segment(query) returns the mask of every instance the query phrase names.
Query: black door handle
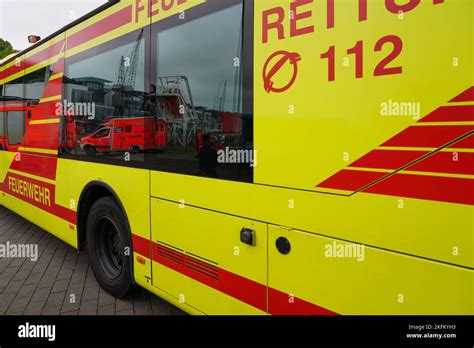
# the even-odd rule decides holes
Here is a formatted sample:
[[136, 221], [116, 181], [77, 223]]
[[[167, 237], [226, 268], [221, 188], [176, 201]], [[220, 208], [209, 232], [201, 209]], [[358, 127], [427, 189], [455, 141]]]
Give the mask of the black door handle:
[[255, 230], [247, 228], [246, 229], [245, 227], [241, 229], [240, 234], [240, 241], [245, 244], [253, 246], [255, 246], [256, 242], [256, 234]]

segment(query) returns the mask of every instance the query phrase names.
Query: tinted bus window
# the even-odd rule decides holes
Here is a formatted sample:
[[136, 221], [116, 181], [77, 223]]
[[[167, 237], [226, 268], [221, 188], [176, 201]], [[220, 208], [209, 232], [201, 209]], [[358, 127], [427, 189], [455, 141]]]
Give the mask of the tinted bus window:
[[24, 79], [25, 78], [21, 77], [9, 82], [4, 85], [4, 96], [7, 97], [16, 97], [23, 98], [24, 96]]
[[[143, 123], [147, 123], [150, 115], [145, 109], [145, 28], [109, 42], [73, 57], [66, 59], [65, 96], [63, 103], [67, 104], [68, 116], [64, 117], [63, 124], [61, 128], [62, 153], [66, 152], [70, 156], [79, 156], [83, 159], [122, 165], [133, 165], [133, 162], [143, 162], [143, 153], [148, 145], [149, 139], [145, 138]], [[114, 130], [126, 127], [135, 124], [137, 128], [133, 135], [125, 137], [118, 132], [112, 131], [107, 139], [94, 136], [96, 132], [106, 128]]]
[[8, 143], [11, 145], [15, 145], [20, 144], [23, 138], [25, 131], [25, 113], [22, 111], [7, 111], [7, 127]]
[[24, 76], [25, 92], [24, 98], [29, 99], [34, 103], [38, 103], [41, 98], [45, 88], [46, 82], [49, 78], [50, 74], [50, 70], [48, 66], [48, 68], [43, 68]]
[[227, 1], [212, 1], [194, 9], [187, 11], [186, 20], [180, 19], [163, 23], [157, 23], [153, 28], [152, 45], [154, 45], [153, 74], [149, 106], [155, 118], [163, 123], [166, 134], [163, 150], [149, 157], [151, 169], [216, 178], [246, 181], [252, 181], [252, 149], [244, 132], [242, 108], [243, 82], [242, 76], [243, 72], [242, 61], [243, 6], [242, 1]]

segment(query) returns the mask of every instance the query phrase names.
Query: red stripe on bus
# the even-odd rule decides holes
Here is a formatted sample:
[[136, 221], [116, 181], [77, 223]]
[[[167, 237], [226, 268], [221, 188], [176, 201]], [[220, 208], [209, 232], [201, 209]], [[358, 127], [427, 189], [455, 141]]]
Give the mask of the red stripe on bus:
[[400, 168], [406, 165], [415, 160], [420, 158], [429, 153], [426, 151], [413, 151], [391, 150], [373, 150], [366, 155], [352, 163], [349, 167], [375, 168], [382, 169], [391, 169], [395, 170]]
[[444, 106], [437, 109], [420, 120], [419, 122], [463, 122], [474, 121], [474, 105], [462, 105], [458, 106]]
[[[76, 218], [76, 212], [55, 203], [55, 186], [44, 182], [33, 179], [10, 173], [8, 173], [3, 184], [3, 191], [21, 200], [68, 222], [75, 225], [77, 223]], [[39, 197], [39, 193], [33, 192], [33, 199], [28, 192], [26, 195], [23, 187], [23, 195], [21, 192], [17, 192], [19, 188], [14, 189], [13, 183], [10, 183], [10, 178], [16, 180], [16, 184], [20, 185], [20, 180], [23, 182], [30, 183], [49, 190], [49, 204], [44, 204], [34, 199]]]
[[333, 189], [345, 190], [350, 191], [356, 191], [388, 174], [386, 173], [364, 171], [346, 170], [342, 170], [337, 173], [328, 179], [317, 185], [317, 187]]
[[291, 295], [269, 287], [268, 292], [269, 299], [268, 297], [269, 312], [273, 315], [337, 315], [337, 313], [331, 311], [303, 300], [295, 297]]
[[[32, 117], [30, 121], [41, 120], [53, 119], [57, 119], [60, 115], [60, 109], [59, 109], [57, 104], [62, 102], [60, 101], [62, 100], [52, 100], [54, 101], [45, 102], [37, 105], [31, 108], [32, 112]], [[27, 133], [29, 130], [28, 125], [27, 129]]]
[[150, 244], [149, 240], [134, 234], [132, 234], [132, 237], [133, 251], [149, 259], [151, 258], [150, 255]]
[[[19, 73], [25, 69], [26, 69], [24, 61], [20, 62], [19, 61], [19, 65], [16, 65], [16, 64], [4, 70], [2, 74], [2, 79], [5, 79], [15, 74]], [[22, 77], [24, 75], [17, 77], [18, 78]]]
[[54, 67], [54, 70], [52, 74], [53, 75], [64, 72], [65, 65], [65, 61], [64, 57], [60, 57], [62, 58], [59, 58]]
[[411, 126], [381, 145], [382, 146], [411, 147], [430, 147], [439, 148], [460, 137], [468, 133], [474, 129], [474, 125], [470, 126]]
[[451, 152], [439, 152], [407, 168], [407, 170], [414, 171], [460, 174], [474, 175], [474, 153], [458, 152], [455, 153]]
[[57, 43], [31, 56], [30, 57], [27, 53], [26, 61], [26, 65], [25, 69], [35, 65], [41, 63], [46, 60], [59, 54], [64, 44], [64, 40], [62, 40]]
[[470, 87], [465, 91], [451, 100], [449, 101], [452, 102], [461, 102], [474, 101], [474, 87]]
[[265, 286], [253, 281], [222, 269], [219, 269], [219, 278], [217, 279], [207, 276], [192, 269], [187, 267], [183, 264], [178, 263], [166, 258], [162, 257], [155, 252], [156, 243], [153, 243], [153, 261], [157, 262], [166, 267], [219, 291], [248, 304], [265, 312], [267, 311], [266, 304], [266, 288]]
[[474, 205], [474, 180], [470, 179], [419, 175], [401, 174], [396, 174], [364, 190], [363, 192], [410, 198], [430, 200], [444, 202], [456, 203]]
[[[59, 135], [59, 123], [54, 123], [52, 124], [29, 124], [22, 143], [22, 146], [29, 148], [41, 149], [58, 151]], [[45, 136], [46, 133], [50, 136]]]
[[[46, 87], [42, 95], [42, 99], [46, 98], [53, 97], [60, 95], [62, 95], [62, 89], [63, 83], [62, 78], [59, 78], [48, 82]], [[60, 101], [55, 101], [58, 102]]]
[[56, 159], [58, 158], [58, 154], [50, 154], [34, 152], [30, 151], [25, 151], [23, 148], [22, 150], [18, 152], [22, 154], [33, 155], [37, 156], [39, 155], [43, 157], [53, 158]]
[[455, 143], [448, 147], [451, 148], [470, 149], [474, 149], [474, 134], [471, 135]]
[[40, 155], [32, 155], [24, 153], [19, 153], [19, 160], [14, 159], [9, 169], [15, 170], [49, 179], [54, 180], [56, 179], [56, 175], [57, 159], [53, 157], [49, 157]]
[[[267, 312], [267, 286], [210, 264], [208, 264], [158, 243], [152, 243], [146, 239], [136, 235], [132, 235], [134, 249], [133, 251], [145, 257], [149, 258], [150, 245], [153, 245], [152, 260], [159, 263], [164, 266], [199, 282], [263, 311]], [[270, 297], [273, 303], [269, 302], [269, 306], [273, 306], [273, 310], [268, 311], [270, 314], [281, 315], [335, 315], [336, 313], [295, 297], [294, 298], [294, 305], [285, 306], [282, 301], [283, 298], [289, 299], [289, 295], [274, 289], [268, 287]], [[216, 273], [207, 272], [211, 277], [186, 266], [189, 263], [185, 261], [187, 257], [205, 264], [212, 269], [216, 269]], [[171, 255], [180, 254], [180, 257], [164, 258], [157, 254], [158, 248], [167, 250]], [[218, 273], [218, 279], [212, 276]], [[173, 261], [174, 259], [183, 261]]]
[[59, 54], [62, 47], [64, 43], [64, 40], [63, 40], [47, 48], [42, 50], [35, 54], [30, 56], [27, 54], [26, 60], [20, 62], [19, 66], [14, 65], [8, 68], [2, 72], [2, 78], [6, 78], [10, 76], [20, 72], [44, 61]]
[[90, 40], [100, 36], [120, 27], [131, 22], [132, 20], [132, 6], [129, 6], [103, 19], [72, 35], [67, 38], [68, 50], [75, 47]]

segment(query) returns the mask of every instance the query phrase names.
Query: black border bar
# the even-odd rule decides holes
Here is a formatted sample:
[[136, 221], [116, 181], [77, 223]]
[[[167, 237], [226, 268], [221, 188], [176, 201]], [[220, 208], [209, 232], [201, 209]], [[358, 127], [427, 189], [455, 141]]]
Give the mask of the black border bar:
[[[149, 344], [193, 345], [232, 344], [283, 344], [290, 347], [298, 344], [355, 345], [359, 344], [432, 346], [461, 346], [472, 347], [474, 342], [474, 316], [346, 316], [324, 317], [273, 317], [211, 316], [205, 317], [183, 316], [138, 316], [134, 317], [120, 316], [78, 316], [74, 317], [66, 316], [59, 317], [37, 316], [2, 316], [0, 320], [0, 346], [39, 344], [43, 346], [60, 344], [65, 345], [128, 345], [137, 346]], [[19, 326], [27, 323], [37, 325], [55, 325], [55, 342], [50, 342], [45, 338], [18, 338]], [[455, 334], [457, 338], [408, 338], [407, 334]], [[425, 326], [425, 329], [409, 329], [409, 325]], [[426, 331], [426, 325], [430, 325], [431, 329]]]

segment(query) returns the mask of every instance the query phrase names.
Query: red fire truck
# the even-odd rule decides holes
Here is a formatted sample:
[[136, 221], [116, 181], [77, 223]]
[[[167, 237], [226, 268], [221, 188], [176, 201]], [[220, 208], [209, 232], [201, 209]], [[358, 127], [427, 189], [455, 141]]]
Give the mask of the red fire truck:
[[82, 138], [80, 142], [81, 149], [85, 150], [88, 155], [94, 155], [98, 152], [126, 151], [130, 150], [134, 153], [138, 153], [145, 150], [163, 149], [166, 144], [166, 126], [165, 121], [161, 120], [155, 121], [154, 117], [141, 117], [139, 118], [115, 118], [109, 120], [93, 133]]

